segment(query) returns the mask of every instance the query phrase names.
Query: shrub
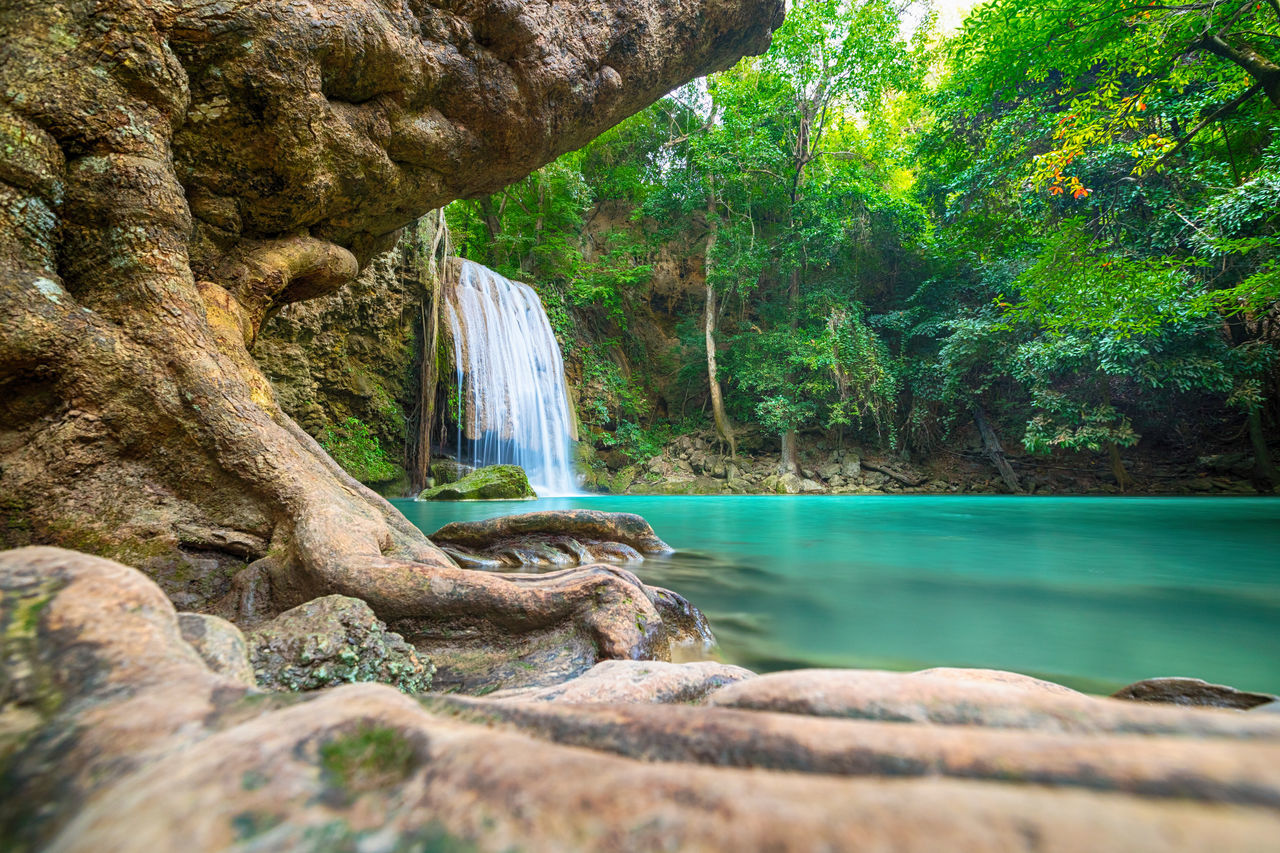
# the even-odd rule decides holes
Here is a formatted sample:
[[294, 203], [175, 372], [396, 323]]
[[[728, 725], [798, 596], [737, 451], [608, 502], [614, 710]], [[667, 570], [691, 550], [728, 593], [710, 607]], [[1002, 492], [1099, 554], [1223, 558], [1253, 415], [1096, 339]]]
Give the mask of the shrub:
[[339, 424], [327, 426], [322, 432], [319, 439], [321, 445], [340, 466], [358, 480], [364, 483], [380, 483], [392, 480], [401, 474], [400, 468], [392, 462], [367, 424], [354, 417], [349, 417]]

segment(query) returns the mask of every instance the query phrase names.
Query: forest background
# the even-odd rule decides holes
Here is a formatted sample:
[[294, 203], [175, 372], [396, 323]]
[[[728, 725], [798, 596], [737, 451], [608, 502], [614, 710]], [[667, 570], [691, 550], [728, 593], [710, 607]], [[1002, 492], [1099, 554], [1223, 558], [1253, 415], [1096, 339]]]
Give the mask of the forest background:
[[[675, 437], [710, 423], [732, 451], [743, 429], [767, 436], [781, 471], [796, 468], [797, 436], [818, 434], [919, 458], [938, 451], [960, 427], [997, 435], [1032, 454], [1095, 453], [1123, 489], [1127, 447], [1182, 458], [1233, 441], [1251, 449], [1259, 485], [1280, 485], [1267, 443], [1279, 433], [1276, 312], [1280, 294], [1280, 140], [1275, 135], [1280, 93], [1280, 4], [1274, 1], [1165, 3], [1130, 0], [993, 0], [972, 10], [958, 29], [942, 34], [932, 4], [875, 0], [811, 0], [796, 3], [768, 53], [681, 89], [593, 142], [493, 196], [454, 203], [446, 212], [458, 253], [537, 287], [581, 390], [578, 407], [585, 439], [640, 462]], [[659, 351], [633, 325], [652, 309], [654, 264], [674, 256], [701, 278], [700, 298], [667, 308], [677, 343]]]

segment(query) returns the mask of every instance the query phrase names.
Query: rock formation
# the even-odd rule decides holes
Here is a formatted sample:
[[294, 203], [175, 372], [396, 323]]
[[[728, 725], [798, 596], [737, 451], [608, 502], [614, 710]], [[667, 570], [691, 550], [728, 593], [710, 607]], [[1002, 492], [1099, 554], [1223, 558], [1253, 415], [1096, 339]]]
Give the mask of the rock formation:
[[9, 849], [75, 851], [235, 850], [718, 850], [1089, 851], [1270, 850], [1280, 835], [1280, 717], [1265, 712], [1173, 707], [1086, 696], [1036, 679], [986, 671], [936, 670], [919, 673], [784, 673], [754, 678], [735, 668], [614, 661], [557, 689], [490, 698], [427, 696], [418, 701], [386, 685], [348, 685], [305, 695], [266, 694], [211, 668], [183, 638], [173, 606], [155, 584], [125, 566], [59, 549], [30, 548], [0, 554], [0, 837]]
[[524, 500], [538, 498], [522, 468], [515, 465], [491, 465], [472, 471], [454, 482], [440, 485], [424, 490], [418, 496], [418, 500], [460, 501], [483, 500]]
[[240, 606], [278, 611], [335, 592], [361, 598], [388, 622], [502, 636], [568, 631], [606, 658], [648, 654], [652, 638], [637, 625], [661, 625], [653, 594], [628, 573], [593, 567], [538, 578], [463, 572], [384, 501], [342, 472], [280, 406], [248, 349], [266, 320], [286, 305], [340, 289], [413, 218], [454, 198], [492, 191], [573, 148], [683, 82], [764, 48], [782, 13], [780, 0], [681, 0], [609, 4], [372, 0], [356, 3], [267, 0], [125, 0], [109, 4], [15, 1], [0, 9], [0, 127], [6, 154], [0, 162], [0, 482], [3, 545], [48, 542], [123, 557], [168, 580], [197, 575], [196, 597], [226, 594]]

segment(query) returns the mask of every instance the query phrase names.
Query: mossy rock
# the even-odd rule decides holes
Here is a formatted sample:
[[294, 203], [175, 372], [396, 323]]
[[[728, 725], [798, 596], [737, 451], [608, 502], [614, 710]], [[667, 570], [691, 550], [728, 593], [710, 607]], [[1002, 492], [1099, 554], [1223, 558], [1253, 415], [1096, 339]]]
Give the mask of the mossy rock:
[[418, 495], [418, 500], [511, 500], [534, 499], [538, 496], [533, 490], [523, 469], [514, 465], [495, 465], [478, 469], [456, 482], [425, 490]]
[[364, 601], [340, 595], [328, 595], [289, 610], [247, 635], [251, 662], [258, 685], [269, 690], [298, 692], [356, 682], [378, 682], [393, 685], [407, 694], [423, 693], [430, 687], [435, 668], [431, 661], [384, 624]]

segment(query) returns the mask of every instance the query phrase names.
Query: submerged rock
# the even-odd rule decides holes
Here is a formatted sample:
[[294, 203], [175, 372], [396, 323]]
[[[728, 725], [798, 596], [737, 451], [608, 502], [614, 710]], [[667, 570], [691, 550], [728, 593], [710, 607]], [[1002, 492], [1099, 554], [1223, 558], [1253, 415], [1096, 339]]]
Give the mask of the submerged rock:
[[532, 488], [523, 469], [514, 465], [495, 465], [481, 468], [465, 475], [459, 480], [422, 491], [418, 496], [418, 500], [464, 501], [469, 500], [513, 500], [536, 499], [537, 495]]
[[1129, 685], [1113, 694], [1114, 698], [1143, 702], [1172, 704], [1186, 706], [1202, 706], [1246, 710], [1278, 702], [1275, 695], [1246, 692], [1227, 686], [1210, 683], [1200, 679], [1177, 677], [1167, 677], [1143, 680]]
[[389, 631], [364, 601], [340, 595], [329, 595], [292, 609], [249, 634], [252, 664], [259, 685], [271, 690], [304, 691], [353, 682], [379, 682], [392, 685], [409, 694], [424, 692], [431, 684], [435, 668], [398, 634]]

